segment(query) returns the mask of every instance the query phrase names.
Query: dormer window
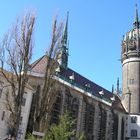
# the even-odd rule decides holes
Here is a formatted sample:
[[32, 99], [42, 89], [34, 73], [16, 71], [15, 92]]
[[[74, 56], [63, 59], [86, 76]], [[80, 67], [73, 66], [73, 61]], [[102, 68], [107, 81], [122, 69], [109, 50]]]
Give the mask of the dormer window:
[[74, 73], [71, 73], [73, 74], [69, 76], [69, 79], [73, 81], [75, 78]]
[[102, 90], [100, 91], [99, 92], [99, 93], [101, 96], [104, 95], [104, 91]]
[[91, 86], [90, 87], [90, 83], [88, 83], [84, 85], [86, 89], [86, 90], [90, 90]]

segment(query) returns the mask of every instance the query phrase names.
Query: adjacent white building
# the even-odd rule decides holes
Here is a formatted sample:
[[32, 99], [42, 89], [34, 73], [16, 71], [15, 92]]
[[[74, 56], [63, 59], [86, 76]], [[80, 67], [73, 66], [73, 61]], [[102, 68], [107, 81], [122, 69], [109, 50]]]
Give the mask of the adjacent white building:
[[126, 121], [126, 140], [128, 139], [129, 140], [136, 140], [140, 139], [140, 115], [138, 114], [129, 114], [128, 116], [127, 114]]
[[[7, 89], [10, 89], [10, 85], [7, 84], [7, 83], [1, 75], [0, 82], [0, 140], [5, 140], [3, 139], [7, 137], [8, 129], [8, 119], [10, 115], [10, 111], [8, 109], [7, 111], [6, 104], [7, 104], [6, 95]], [[27, 86], [26, 86], [24, 95], [22, 104], [21, 113], [21, 117], [19, 130], [18, 139], [24, 139], [26, 132], [30, 110], [32, 100], [33, 90], [29, 85]]]

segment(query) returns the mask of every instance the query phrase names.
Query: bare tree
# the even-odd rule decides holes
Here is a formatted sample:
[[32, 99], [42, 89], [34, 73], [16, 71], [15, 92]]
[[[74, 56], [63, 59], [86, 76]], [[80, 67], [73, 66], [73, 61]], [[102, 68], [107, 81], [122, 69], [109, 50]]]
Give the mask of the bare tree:
[[62, 30], [63, 24], [61, 23], [60, 22], [58, 26], [57, 24], [57, 20], [55, 17], [53, 24], [52, 31], [52, 35], [51, 44], [49, 50], [48, 50], [46, 55], [47, 59], [47, 61], [44, 78], [43, 86], [38, 86], [36, 92], [36, 99], [38, 100], [35, 100], [35, 110], [34, 125], [34, 129], [35, 131], [44, 132], [49, 126], [50, 119], [50, 115], [53, 105], [56, 100], [57, 96], [57, 86], [56, 81], [54, 77], [56, 68], [58, 67], [58, 63], [57, 61], [60, 51], [60, 41], [62, 33]]
[[[28, 71], [30, 61], [32, 56], [33, 40], [33, 35], [35, 19], [35, 15], [33, 13], [29, 12], [21, 19], [22, 20], [18, 19], [15, 25], [5, 36], [1, 44], [0, 52], [0, 59], [1, 69], [0, 71], [2, 75], [10, 86], [10, 90], [7, 91], [7, 95], [6, 98], [7, 102], [6, 106], [7, 108], [10, 112], [10, 116], [8, 124], [11, 131], [10, 131], [13, 135], [15, 140], [18, 132], [21, 114], [21, 108], [23, 96], [25, 89], [26, 83], [28, 79], [27, 73]], [[7, 70], [5, 72], [4, 68], [5, 69]]]

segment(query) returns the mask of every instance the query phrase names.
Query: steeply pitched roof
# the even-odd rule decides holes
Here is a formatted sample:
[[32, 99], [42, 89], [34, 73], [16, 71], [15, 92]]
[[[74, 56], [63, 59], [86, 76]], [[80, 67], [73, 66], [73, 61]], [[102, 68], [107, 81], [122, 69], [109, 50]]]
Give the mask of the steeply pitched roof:
[[45, 55], [43, 56], [34, 62], [30, 65], [30, 71], [37, 73], [44, 74], [45, 72], [45, 70], [47, 62], [47, 56]]
[[[95, 93], [98, 97], [98, 95], [101, 96], [106, 96], [108, 98], [112, 97], [112, 96], [111, 92], [102, 87], [88, 79], [78, 73], [71, 69], [70, 68], [66, 69], [61, 68], [60, 75], [62, 75], [64, 77], [68, 78], [72, 75], [74, 75], [74, 82], [79, 86], [84, 89], [88, 89], [86, 90], [93, 92], [94, 95]], [[100, 95], [99, 92], [101, 92], [102, 90], [104, 95]]]
[[[60, 72], [57, 73], [57, 77], [58, 76], [64, 80], [69, 81], [67, 82], [71, 82], [71, 84], [73, 84], [78, 87], [86, 91], [87, 91], [93, 95], [101, 99], [103, 99], [109, 102], [112, 102], [111, 97], [113, 97], [113, 94], [111, 92], [99, 85], [86, 78], [73, 70], [69, 68], [65, 69], [61, 67], [60, 68]], [[43, 74], [45, 73], [45, 69], [47, 62], [47, 56], [43, 56], [32, 64], [31, 65], [31, 72]], [[73, 74], [74, 80], [70, 80], [70, 76], [72, 76]], [[102, 94], [99, 93], [103, 92], [102, 93]]]

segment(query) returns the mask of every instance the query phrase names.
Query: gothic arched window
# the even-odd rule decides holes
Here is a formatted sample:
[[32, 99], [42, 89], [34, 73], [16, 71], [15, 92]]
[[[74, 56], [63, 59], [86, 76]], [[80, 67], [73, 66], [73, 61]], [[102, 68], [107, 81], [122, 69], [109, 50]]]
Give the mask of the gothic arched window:
[[56, 101], [53, 106], [53, 108], [51, 114], [51, 119], [50, 124], [54, 124], [52, 123], [57, 124], [59, 120], [59, 116], [61, 113], [62, 97], [62, 93], [61, 95], [60, 91], [58, 91], [59, 93], [57, 95]]
[[118, 115], [113, 112], [112, 111], [113, 119], [113, 134], [112, 132], [113, 136], [112, 134], [113, 140], [117, 140], [118, 138]]
[[105, 140], [106, 138], [106, 124], [107, 118], [107, 114], [105, 108], [104, 110], [100, 104], [99, 106], [100, 111], [99, 115], [100, 121], [99, 119], [100, 123], [99, 134], [99, 140]]

